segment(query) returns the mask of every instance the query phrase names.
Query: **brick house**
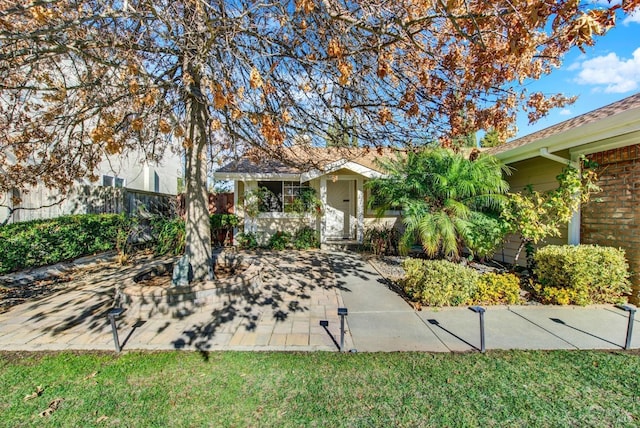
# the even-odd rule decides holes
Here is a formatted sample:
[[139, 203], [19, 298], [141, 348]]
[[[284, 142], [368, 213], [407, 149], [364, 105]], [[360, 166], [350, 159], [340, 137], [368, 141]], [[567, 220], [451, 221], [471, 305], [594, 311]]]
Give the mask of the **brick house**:
[[[630, 300], [637, 305], [640, 301], [640, 92], [627, 98], [542, 130], [487, 151], [515, 169], [509, 180], [512, 190], [518, 190], [529, 184], [539, 191], [550, 189], [557, 184], [555, 178], [568, 163], [579, 167], [579, 158], [584, 155], [587, 159], [597, 162], [598, 184], [603, 190], [590, 203], [586, 204], [576, 213], [561, 237], [548, 240], [547, 244], [594, 244], [624, 248], [632, 273], [633, 294]], [[512, 236], [495, 258], [512, 262], [518, 240]]]

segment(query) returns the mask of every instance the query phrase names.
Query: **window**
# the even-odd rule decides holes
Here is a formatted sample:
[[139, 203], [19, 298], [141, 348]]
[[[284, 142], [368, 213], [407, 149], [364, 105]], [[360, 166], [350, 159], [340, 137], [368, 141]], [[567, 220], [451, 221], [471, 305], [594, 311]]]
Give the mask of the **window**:
[[260, 207], [260, 212], [285, 212], [289, 213], [293, 212], [298, 213], [302, 212], [308, 209], [306, 201], [310, 198], [306, 197], [314, 191], [307, 185], [299, 182], [285, 181], [259, 181], [258, 187], [264, 190]]
[[102, 178], [102, 185], [106, 187], [113, 187], [120, 188], [124, 187], [124, 182], [126, 181], [122, 178], [107, 175], [103, 175]]

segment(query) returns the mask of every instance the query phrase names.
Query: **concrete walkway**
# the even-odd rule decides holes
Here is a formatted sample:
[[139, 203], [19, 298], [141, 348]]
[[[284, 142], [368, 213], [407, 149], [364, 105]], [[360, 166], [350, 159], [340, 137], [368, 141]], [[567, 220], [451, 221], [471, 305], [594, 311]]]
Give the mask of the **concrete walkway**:
[[[390, 288], [372, 266], [355, 253], [305, 252], [267, 252], [254, 255], [261, 265], [260, 280], [249, 289], [228, 288], [185, 311], [164, 311], [145, 317], [130, 310], [118, 321], [119, 342], [124, 350], [148, 349], [153, 350], [188, 349], [201, 351], [220, 350], [336, 351], [340, 338], [338, 307], [347, 307], [345, 349], [361, 352], [404, 351], [452, 352], [476, 350], [480, 347], [478, 315], [465, 308], [427, 309], [416, 311]], [[114, 350], [114, 344], [111, 329], [105, 315], [114, 302], [114, 285], [139, 273], [147, 265], [144, 259], [136, 266], [123, 267], [106, 260], [98, 260], [68, 274], [73, 277], [66, 289], [43, 298], [19, 305], [0, 315], [0, 349], [22, 351], [76, 349]], [[487, 349], [621, 349], [625, 342], [628, 314], [611, 306], [568, 307], [533, 306], [488, 307], [485, 316]], [[640, 348], [640, 320], [636, 320], [632, 348]]]
[[[479, 315], [464, 307], [415, 310], [396, 293], [389, 288], [384, 280], [373, 267], [354, 254], [333, 254], [331, 260], [335, 274], [345, 285], [342, 293], [344, 304], [349, 310], [348, 323], [354, 346], [359, 352], [399, 351], [461, 352], [480, 349]], [[490, 306], [485, 309], [485, 349], [621, 349], [625, 346], [629, 314], [611, 305], [596, 305], [585, 307], [532, 305], [528, 306]], [[640, 348], [640, 313], [634, 323], [636, 334], [632, 337], [631, 348]]]

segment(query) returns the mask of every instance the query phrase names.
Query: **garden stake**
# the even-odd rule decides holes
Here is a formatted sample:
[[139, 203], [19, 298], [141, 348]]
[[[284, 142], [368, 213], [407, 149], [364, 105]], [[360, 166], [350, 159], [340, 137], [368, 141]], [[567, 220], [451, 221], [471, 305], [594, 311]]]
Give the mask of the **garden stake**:
[[119, 316], [124, 312], [124, 308], [112, 308], [107, 312], [107, 316], [111, 325], [112, 331], [116, 352], [120, 353], [121, 349], [119, 342], [118, 334], [116, 325], [115, 318]]
[[348, 309], [346, 308], [338, 308], [338, 314], [341, 318], [340, 327], [340, 352], [344, 352], [344, 342], [345, 328], [344, 324], [345, 318], [348, 314]]
[[479, 314], [480, 322], [480, 344], [481, 342], [480, 352], [483, 353], [485, 352], [485, 337], [484, 318], [485, 308], [484, 308], [480, 306], [472, 306], [468, 308], [470, 309], [470, 310]]
[[634, 319], [635, 313], [637, 309], [635, 306], [628, 304], [624, 305], [620, 304], [615, 306], [618, 308], [625, 311], [629, 313], [626, 338], [624, 349], [626, 350], [630, 349], [632, 336]]

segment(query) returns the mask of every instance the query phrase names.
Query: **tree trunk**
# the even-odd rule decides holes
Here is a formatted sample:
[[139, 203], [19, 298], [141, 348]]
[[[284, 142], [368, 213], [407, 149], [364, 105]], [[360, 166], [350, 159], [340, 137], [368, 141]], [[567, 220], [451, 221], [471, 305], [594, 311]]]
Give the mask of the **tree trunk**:
[[187, 103], [187, 113], [189, 129], [186, 153], [186, 192], [185, 196], [186, 214], [185, 224], [186, 228], [186, 242], [185, 253], [193, 269], [193, 280], [198, 281], [214, 278], [213, 274], [211, 232], [209, 216], [208, 203], [206, 156], [206, 120], [204, 107], [192, 93]]

